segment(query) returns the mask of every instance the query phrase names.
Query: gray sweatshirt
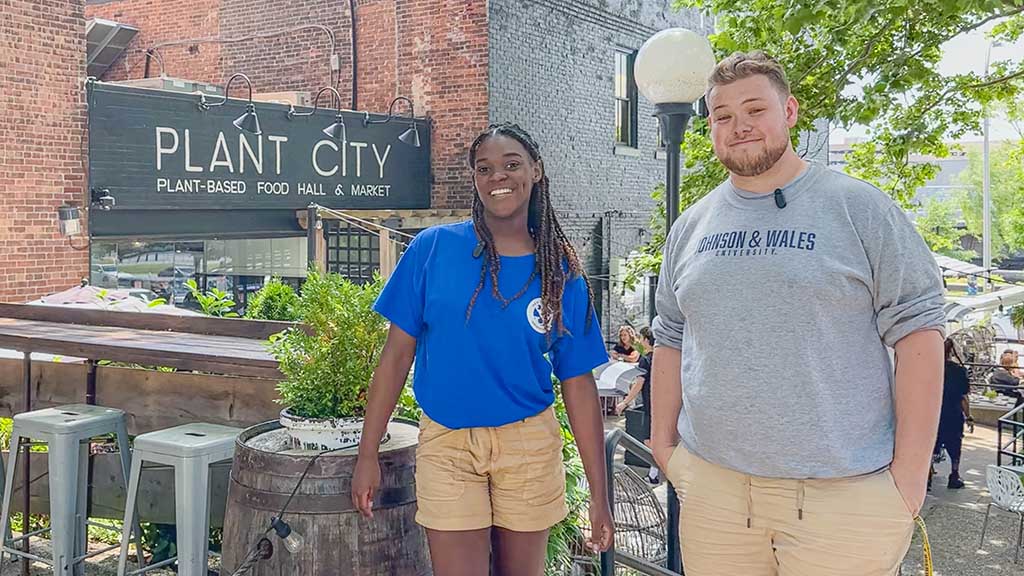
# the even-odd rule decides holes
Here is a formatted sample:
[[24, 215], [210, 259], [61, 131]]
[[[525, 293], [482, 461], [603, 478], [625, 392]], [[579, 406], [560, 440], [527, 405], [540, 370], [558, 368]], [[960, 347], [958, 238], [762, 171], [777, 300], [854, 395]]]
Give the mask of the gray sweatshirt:
[[893, 369], [887, 348], [914, 331], [944, 328], [943, 288], [939, 269], [925, 244], [899, 207], [886, 195], [869, 184], [814, 163], [782, 191], [788, 204], [780, 210], [771, 194], [751, 194], [725, 182], [682, 214], [668, 235], [656, 298], [658, 316], [653, 325], [657, 345], [681, 350], [683, 406], [677, 425], [682, 442], [690, 451], [711, 462], [750, 475], [781, 478], [839, 478], [876, 471], [891, 463], [894, 445]]

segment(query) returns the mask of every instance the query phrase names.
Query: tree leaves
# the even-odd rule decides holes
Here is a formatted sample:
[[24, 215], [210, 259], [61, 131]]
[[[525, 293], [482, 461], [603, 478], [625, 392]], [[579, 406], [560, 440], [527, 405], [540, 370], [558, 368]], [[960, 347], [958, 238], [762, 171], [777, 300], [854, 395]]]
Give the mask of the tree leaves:
[[[854, 146], [847, 159], [847, 172], [876, 184], [904, 206], [909, 206], [917, 189], [934, 176], [938, 166], [916, 160], [921, 156], [943, 157], [949, 153], [945, 142], [978, 130], [985, 106], [1017, 101], [1024, 96], [1024, 63], [993, 62], [989, 74], [971, 73], [944, 75], [939, 68], [944, 42], [997, 21], [992, 36], [1004, 41], [1015, 41], [1024, 35], [1024, 0], [752, 0], [744, 3], [731, 0], [675, 0], [676, 8], [694, 8], [715, 14], [717, 32], [709, 38], [719, 58], [736, 51], [762, 50], [776, 58], [788, 72], [793, 92], [802, 105], [795, 135], [812, 129], [819, 119], [846, 128], [861, 124], [869, 127], [869, 141]], [[702, 197], [724, 179], [726, 172], [712, 155], [705, 124], [696, 120], [682, 147], [687, 171], [681, 179], [681, 210]], [[663, 234], [640, 250], [641, 257], [627, 263], [631, 281], [659, 269]], [[651, 224], [664, 219], [656, 214]]]

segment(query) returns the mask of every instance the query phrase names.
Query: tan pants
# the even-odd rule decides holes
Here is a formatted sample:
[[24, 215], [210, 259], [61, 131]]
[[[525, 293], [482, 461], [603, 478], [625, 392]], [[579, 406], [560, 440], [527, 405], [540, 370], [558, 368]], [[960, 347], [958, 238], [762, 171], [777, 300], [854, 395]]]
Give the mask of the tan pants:
[[819, 480], [774, 479], [748, 476], [710, 463], [694, 455], [680, 444], [671, 457], [666, 475], [677, 488], [681, 506], [680, 540], [686, 576], [890, 576], [895, 574], [908, 548], [915, 523], [888, 470], [851, 478]]
[[485, 427], [451, 430], [433, 421], [424, 414], [420, 421], [420, 433], [416, 459], [417, 522], [427, 528], [442, 531], [464, 531], [496, 526], [519, 532], [533, 532], [547, 529], [564, 519], [568, 512], [565, 501], [565, 472], [562, 461], [562, 438], [560, 426], [551, 407], [536, 415], [501, 427]]

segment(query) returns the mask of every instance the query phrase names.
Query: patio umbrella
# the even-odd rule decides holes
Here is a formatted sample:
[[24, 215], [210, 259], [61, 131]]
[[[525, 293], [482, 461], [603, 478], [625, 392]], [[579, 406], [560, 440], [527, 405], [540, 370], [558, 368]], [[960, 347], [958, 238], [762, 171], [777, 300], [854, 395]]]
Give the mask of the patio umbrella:
[[31, 303], [50, 305], [94, 304], [98, 309], [102, 304], [126, 300], [130, 297], [128, 292], [123, 290], [106, 290], [90, 285], [80, 285], [66, 290], [45, 296]]
[[103, 289], [89, 285], [72, 287], [63, 291], [48, 295], [28, 303], [34, 305], [61, 306], [84, 309], [97, 309], [113, 311], [152, 313], [185, 316], [201, 316], [202, 314], [186, 309], [164, 304], [153, 305], [139, 298], [132, 297], [130, 291], [117, 289]]
[[603, 396], [618, 395], [626, 395], [637, 377], [644, 375], [646, 371], [640, 369], [638, 365], [619, 361], [610, 361], [595, 368], [594, 374], [599, 394]]

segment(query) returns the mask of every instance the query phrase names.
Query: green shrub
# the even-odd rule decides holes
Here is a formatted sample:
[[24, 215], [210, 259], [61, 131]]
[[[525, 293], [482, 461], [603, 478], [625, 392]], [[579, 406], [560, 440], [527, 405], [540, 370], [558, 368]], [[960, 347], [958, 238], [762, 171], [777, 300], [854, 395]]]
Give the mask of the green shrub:
[[282, 321], [297, 321], [300, 317], [299, 313], [300, 299], [291, 286], [283, 283], [277, 278], [273, 278], [250, 298], [246, 308], [245, 317], [251, 319]]
[[278, 385], [281, 403], [297, 416], [313, 418], [362, 417], [365, 411], [366, 394], [387, 336], [387, 321], [371, 309], [384, 284], [384, 280], [378, 276], [370, 283], [360, 285], [335, 274], [324, 274], [311, 270], [303, 287], [299, 306], [300, 318], [313, 330], [311, 335], [298, 328], [292, 328], [271, 338], [270, 351], [279, 362], [284, 378]]

